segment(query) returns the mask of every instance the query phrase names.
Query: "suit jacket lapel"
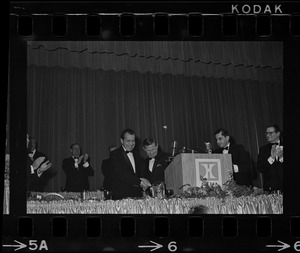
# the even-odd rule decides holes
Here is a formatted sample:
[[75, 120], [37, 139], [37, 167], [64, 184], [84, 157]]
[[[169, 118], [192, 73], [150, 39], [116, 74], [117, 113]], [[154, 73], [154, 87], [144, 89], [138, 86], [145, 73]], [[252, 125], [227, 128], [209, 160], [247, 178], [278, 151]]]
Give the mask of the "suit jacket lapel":
[[122, 147], [121, 148], [122, 150], [121, 151], [124, 158], [127, 164], [131, 166], [132, 167], [131, 163], [128, 156], [127, 155], [125, 151], [124, 151]]
[[135, 165], [135, 171], [138, 176], [140, 174], [139, 169], [140, 169], [140, 165], [139, 162], [141, 162], [137, 159], [136, 154], [134, 151], [133, 154]]
[[156, 158], [153, 164], [152, 171], [153, 175], [154, 174], [156, 169], [156, 164], [157, 166], [158, 161]]
[[155, 159], [154, 165], [153, 166], [153, 170], [157, 165], [158, 164], [159, 164], [162, 159], [163, 155], [162, 153], [158, 153]]
[[229, 147], [228, 154], [230, 154], [234, 153], [235, 148], [233, 144], [230, 144]]

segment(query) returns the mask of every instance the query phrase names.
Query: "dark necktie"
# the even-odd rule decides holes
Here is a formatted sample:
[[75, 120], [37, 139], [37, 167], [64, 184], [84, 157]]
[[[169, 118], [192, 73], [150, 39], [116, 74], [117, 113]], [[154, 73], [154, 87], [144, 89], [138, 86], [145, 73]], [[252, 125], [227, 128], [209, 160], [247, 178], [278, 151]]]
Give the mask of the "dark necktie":
[[223, 148], [223, 150], [228, 150], [229, 149], [228, 145], [227, 147]]

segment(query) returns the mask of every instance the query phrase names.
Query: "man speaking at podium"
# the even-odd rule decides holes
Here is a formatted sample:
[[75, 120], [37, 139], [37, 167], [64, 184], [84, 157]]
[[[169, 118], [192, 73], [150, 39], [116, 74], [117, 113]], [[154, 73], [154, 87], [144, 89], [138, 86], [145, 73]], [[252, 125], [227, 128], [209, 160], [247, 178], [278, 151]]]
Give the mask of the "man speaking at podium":
[[235, 144], [231, 142], [230, 136], [227, 130], [221, 128], [215, 131], [214, 135], [216, 139], [219, 149], [214, 150], [213, 153], [227, 154], [231, 154], [233, 167], [233, 178], [236, 183], [240, 185], [252, 186], [251, 162], [250, 157], [245, 150], [243, 145], [239, 144]]

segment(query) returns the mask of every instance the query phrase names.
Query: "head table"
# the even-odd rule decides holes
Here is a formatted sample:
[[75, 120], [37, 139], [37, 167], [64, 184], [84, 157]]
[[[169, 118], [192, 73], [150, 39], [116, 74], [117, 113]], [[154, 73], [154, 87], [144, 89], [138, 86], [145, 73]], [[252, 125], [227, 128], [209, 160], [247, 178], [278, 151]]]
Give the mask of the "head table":
[[281, 194], [265, 194], [254, 196], [228, 197], [222, 198], [212, 197], [200, 198], [164, 197], [146, 197], [138, 199], [129, 198], [120, 200], [104, 200], [102, 196], [97, 192], [89, 192], [87, 196], [83, 197], [81, 193], [35, 193], [31, 192], [31, 196], [27, 199], [27, 213], [30, 214], [187, 214], [191, 213], [191, 208], [198, 206], [205, 206], [208, 214], [283, 214], [283, 200]]

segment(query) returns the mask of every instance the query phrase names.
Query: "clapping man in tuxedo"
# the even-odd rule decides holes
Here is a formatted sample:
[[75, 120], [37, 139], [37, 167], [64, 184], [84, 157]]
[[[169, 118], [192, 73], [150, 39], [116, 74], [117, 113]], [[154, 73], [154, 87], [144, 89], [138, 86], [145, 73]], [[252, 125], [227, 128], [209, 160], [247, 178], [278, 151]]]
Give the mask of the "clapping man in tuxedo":
[[65, 190], [69, 192], [80, 192], [85, 190], [89, 190], [89, 177], [94, 175], [94, 171], [89, 162], [89, 158], [88, 154], [81, 155], [81, 149], [78, 143], [75, 143], [70, 146], [70, 151], [72, 155], [72, 156], [63, 160], [63, 164], [62, 167], [64, 171], [66, 174], [66, 181]]
[[144, 190], [151, 185], [147, 179], [141, 177], [141, 171], [143, 160], [139, 153], [135, 148], [135, 140], [136, 136], [134, 131], [131, 129], [126, 129], [122, 131], [120, 140], [121, 146], [113, 151], [112, 151], [110, 156], [112, 167], [112, 199], [116, 200], [118, 199], [127, 198], [142, 197], [142, 190]]
[[264, 145], [260, 147], [257, 162], [257, 166], [258, 170], [262, 173], [263, 177], [263, 190], [270, 192], [279, 190], [283, 192], [283, 152], [282, 133], [280, 128], [276, 123], [267, 127], [265, 133], [268, 144]]
[[27, 158], [29, 166], [28, 169], [28, 190], [31, 191], [41, 192], [43, 191], [46, 184], [47, 177], [46, 173], [52, 165], [49, 161], [45, 154], [39, 151], [38, 148], [38, 144], [36, 138], [27, 136], [28, 140], [27, 144], [28, 152], [28, 158]]
[[235, 181], [238, 185], [252, 186], [251, 160], [249, 154], [245, 150], [243, 145], [231, 142], [231, 138], [227, 130], [221, 128], [216, 130], [214, 134], [218, 145], [219, 149], [213, 151], [213, 153], [231, 154], [233, 167], [232, 169], [234, 182]]

